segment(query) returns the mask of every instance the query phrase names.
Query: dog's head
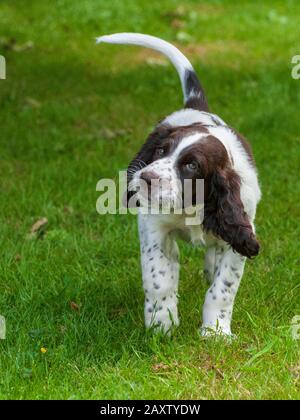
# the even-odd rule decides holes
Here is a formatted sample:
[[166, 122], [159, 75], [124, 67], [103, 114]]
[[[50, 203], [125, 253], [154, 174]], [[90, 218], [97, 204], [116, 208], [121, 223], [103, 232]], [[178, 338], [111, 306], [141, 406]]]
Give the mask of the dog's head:
[[[187, 203], [193, 205], [197, 204], [197, 180], [204, 180], [204, 214], [203, 227], [231, 245], [233, 249], [245, 256], [250, 257], [257, 255], [259, 250], [259, 244], [255, 237], [253, 229], [243, 206], [240, 193], [241, 181], [239, 175], [234, 171], [231, 159], [220, 137], [214, 135], [208, 127], [219, 125], [223, 123], [217, 116], [207, 113], [208, 106], [204, 91], [191, 64], [183, 54], [174, 46], [158, 38], [141, 34], [123, 33], [98, 38], [98, 42], [140, 45], [157, 50], [166, 55], [175, 66], [179, 74], [183, 90], [186, 110], [182, 110], [179, 119], [177, 113], [173, 114], [158, 124], [156, 128], [149, 136], [139, 152], [128, 167], [128, 198], [135, 196], [134, 202], [140, 206], [146, 207], [152, 205], [175, 210]], [[202, 119], [200, 124], [199, 118], [189, 118], [191, 113], [201, 111]], [[187, 179], [189, 187], [189, 196], [187, 200], [185, 196], [187, 192], [185, 186]]]
[[[164, 122], [159, 124], [149, 136], [139, 152], [128, 167], [128, 197], [135, 195], [140, 206], [149, 206], [152, 202], [175, 210], [186, 202], [184, 194], [189, 193], [188, 203], [191, 199], [193, 205], [197, 204], [196, 199], [196, 180], [204, 180], [204, 215], [203, 226], [206, 231], [210, 231], [230, 244], [234, 250], [247, 257], [252, 257], [258, 254], [259, 244], [255, 237], [251, 224], [244, 210], [240, 195], [240, 178], [233, 168], [229, 154], [221, 141], [209, 133], [206, 127], [200, 124], [194, 124], [187, 126], [173, 127]], [[190, 180], [188, 192], [184, 187], [185, 180]]]

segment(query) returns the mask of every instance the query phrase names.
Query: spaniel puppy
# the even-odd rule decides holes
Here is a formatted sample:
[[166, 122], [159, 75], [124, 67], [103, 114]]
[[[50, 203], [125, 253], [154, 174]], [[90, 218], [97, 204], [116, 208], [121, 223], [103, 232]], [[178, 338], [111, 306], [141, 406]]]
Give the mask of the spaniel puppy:
[[[205, 297], [201, 332], [203, 335], [218, 334], [231, 335], [231, 323], [234, 301], [243, 273], [246, 259], [256, 256], [259, 251], [259, 244], [255, 236], [254, 221], [257, 204], [261, 196], [256, 170], [250, 147], [244, 138], [216, 115], [209, 112], [208, 104], [204, 91], [190, 62], [177, 48], [167, 42], [155, 37], [136, 33], [120, 33], [98, 38], [96, 42], [139, 45], [159, 51], [170, 59], [179, 74], [184, 96], [184, 108], [171, 114], [159, 122], [129, 166], [128, 171], [128, 186], [129, 200], [134, 194], [139, 213], [138, 217], [143, 283], [145, 294], [145, 322], [147, 327], [155, 327], [164, 332], [169, 332], [173, 326], [179, 324], [177, 301], [179, 274], [179, 255], [176, 238], [179, 235], [195, 245], [203, 244], [207, 247], [204, 272], [209, 281], [210, 285]], [[200, 206], [195, 197], [195, 185], [197, 180], [204, 180], [204, 210], [198, 223], [187, 223], [186, 209], [183, 205], [183, 183], [190, 181], [190, 206]], [[153, 212], [152, 201], [158, 204]]]

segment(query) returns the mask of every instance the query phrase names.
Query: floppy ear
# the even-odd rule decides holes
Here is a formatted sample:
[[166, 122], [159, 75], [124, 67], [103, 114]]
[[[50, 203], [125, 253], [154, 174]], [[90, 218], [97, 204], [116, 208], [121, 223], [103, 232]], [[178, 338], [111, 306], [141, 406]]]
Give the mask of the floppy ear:
[[250, 258], [258, 254], [260, 246], [256, 238], [240, 197], [240, 179], [236, 172], [231, 169], [219, 170], [214, 172], [208, 181], [208, 194], [205, 201], [204, 212], [204, 220], [203, 225], [205, 230], [213, 232], [217, 236], [221, 238], [231, 246], [236, 251], [242, 255]]

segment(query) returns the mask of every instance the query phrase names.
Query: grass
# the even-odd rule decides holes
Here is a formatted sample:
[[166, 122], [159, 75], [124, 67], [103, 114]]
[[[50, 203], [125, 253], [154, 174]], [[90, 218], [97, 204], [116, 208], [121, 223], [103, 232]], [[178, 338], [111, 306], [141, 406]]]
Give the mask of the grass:
[[[0, 170], [1, 184], [0, 207], [0, 313], [7, 318], [7, 339], [0, 342], [0, 399], [140, 399], [144, 398], [251, 399], [298, 399], [300, 394], [299, 341], [292, 340], [290, 326], [293, 315], [300, 314], [299, 283], [299, 150], [299, 115], [300, 81], [291, 79], [291, 57], [299, 52], [299, 1], [236, 2], [232, 1], [143, 1], [66, 0], [25, 2], [12, 0], [0, 4], [1, 35], [0, 52], [7, 60], [7, 80], [0, 80]], [[233, 343], [200, 339], [201, 308], [206, 288], [202, 275], [203, 251], [181, 244], [180, 327], [170, 340], [145, 333], [143, 325], [143, 299], [135, 216], [99, 216], [95, 211], [97, 181], [101, 178], [116, 178], [119, 170], [124, 169], [154, 124], [165, 115], [181, 107], [180, 85], [174, 69], [169, 65], [149, 64], [146, 58], [159, 56], [134, 47], [94, 46], [94, 37], [117, 31], [139, 31], [157, 35], [178, 44], [193, 62], [206, 89], [212, 110], [251, 139], [259, 171], [263, 194], [256, 222], [263, 253], [248, 264], [235, 305], [233, 328], [238, 337]], [[49, 219], [44, 234], [36, 238], [28, 235], [33, 224], [42, 217]]]

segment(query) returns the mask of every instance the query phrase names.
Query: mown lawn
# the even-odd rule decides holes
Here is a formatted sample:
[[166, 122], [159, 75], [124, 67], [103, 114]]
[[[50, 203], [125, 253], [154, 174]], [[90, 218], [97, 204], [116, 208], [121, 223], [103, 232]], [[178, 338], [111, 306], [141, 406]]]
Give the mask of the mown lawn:
[[[0, 313], [6, 317], [7, 339], [0, 342], [0, 398], [5, 399], [95, 399], [138, 398], [294, 399], [300, 396], [299, 342], [291, 338], [291, 319], [300, 312], [299, 285], [299, 120], [300, 81], [291, 78], [291, 56], [300, 53], [300, 3], [296, 1], [243, 1], [111, 0], [59, 0], [31, 1], [12, 0], [0, 3], [0, 53], [7, 59], [7, 80], [0, 80], [0, 256]], [[193, 62], [206, 89], [212, 110], [250, 139], [256, 157], [263, 193], [257, 216], [257, 232], [262, 244], [261, 256], [248, 263], [235, 306], [233, 330], [239, 337], [232, 343], [200, 339], [201, 308], [207, 286], [202, 275], [203, 251], [181, 244], [180, 327], [170, 340], [146, 334], [143, 325], [143, 301], [136, 222], [133, 216], [98, 215], [95, 208], [97, 196], [96, 183], [101, 178], [116, 178], [120, 169], [124, 169], [154, 124], [165, 115], [181, 107], [182, 99], [176, 71], [159, 55], [137, 48], [94, 44], [95, 36], [120, 31], [138, 31], [156, 35], [178, 44]], [[46, 216], [48, 223], [39, 234], [30, 235], [32, 224]]]

